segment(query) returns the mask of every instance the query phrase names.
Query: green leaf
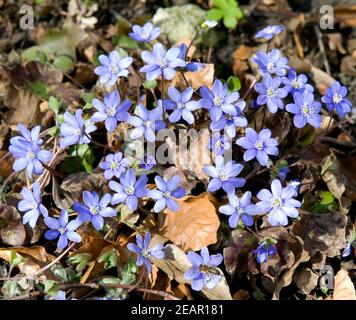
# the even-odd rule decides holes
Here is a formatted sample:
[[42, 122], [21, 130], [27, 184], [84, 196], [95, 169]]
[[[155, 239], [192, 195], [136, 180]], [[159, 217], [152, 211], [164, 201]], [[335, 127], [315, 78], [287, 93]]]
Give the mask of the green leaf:
[[58, 126], [54, 126], [50, 128], [48, 133], [53, 137], [56, 136], [58, 136], [60, 132], [60, 130]]
[[94, 92], [87, 92], [89, 93], [83, 92], [85, 93], [81, 93], [80, 97], [88, 104], [91, 104], [93, 99], [97, 96], [96, 95]]
[[218, 21], [222, 19], [224, 15], [224, 12], [221, 10], [216, 8], [212, 8], [214, 9], [209, 10], [207, 14], [207, 18], [211, 20], [215, 20]]
[[228, 14], [230, 15], [225, 15], [223, 19], [223, 22], [225, 26], [226, 27], [230, 29], [231, 29], [235, 28], [237, 24], [237, 20], [235, 16]]
[[241, 83], [239, 78], [234, 76], [230, 76], [227, 81], [227, 83], [229, 91], [233, 91], [240, 90], [241, 86]]
[[52, 111], [56, 114], [58, 114], [59, 109], [60, 107], [60, 103], [55, 97], [51, 96], [50, 95], [49, 102], [49, 106]]
[[24, 259], [13, 250], [11, 250], [10, 260], [10, 264], [14, 267], [21, 263], [21, 262], [25, 261]]
[[117, 43], [120, 47], [128, 49], [135, 49], [139, 48], [138, 43], [134, 40], [127, 36], [118, 36], [116, 40], [115, 38], [116, 45]]
[[49, 295], [54, 296], [58, 293], [59, 289], [58, 283], [52, 280], [45, 280], [44, 283], [44, 292], [48, 294]]
[[93, 151], [94, 146], [90, 146], [86, 144], [81, 145], [73, 146], [68, 149], [68, 157], [61, 163], [60, 168], [61, 172], [67, 174], [71, 174], [77, 172], [79, 167], [81, 171], [83, 170], [88, 173], [91, 173], [93, 169], [93, 163], [94, 165], [95, 157]]
[[225, 0], [213, 0], [213, 5], [219, 8], [223, 9], [228, 7], [228, 2]]
[[105, 269], [109, 269], [117, 266], [117, 257], [116, 250], [114, 249], [111, 250], [106, 252], [101, 255], [98, 259], [98, 261], [99, 263], [104, 262], [104, 267]]
[[146, 80], [143, 85], [145, 89], [153, 89], [157, 87], [157, 81], [155, 80], [150, 80], [152, 81]]
[[315, 202], [313, 206], [312, 207], [311, 211], [315, 213], [325, 213], [329, 211], [330, 210], [334, 210], [338, 209], [336, 204], [335, 199], [330, 191], [322, 190], [318, 190], [317, 194], [320, 199], [319, 201]]
[[37, 81], [31, 82], [32, 81], [27, 81], [26, 86], [27, 89], [32, 92], [38, 96], [43, 99], [48, 100], [48, 89], [46, 85], [42, 82], [41, 81]]
[[62, 55], [56, 57], [53, 63], [54, 66], [62, 71], [67, 73], [71, 72], [74, 68], [75, 66], [75, 62], [73, 58], [71, 56], [67, 55]]
[[36, 58], [37, 58], [36, 60], [43, 64], [46, 63], [48, 59], [46, 53], [45, 53], [41, 51], [36, 51]]
[[121, 283], [124, 284], [131, 284], [135, 281], [136, 277], [136, 274], [138, 270], [135, 259], [129, 258], [122, 273], [122, 279]]
[[54, 274], [59, 278], [64, 281], [68, 281], [68, 278], [66, 270], [64, 267], [58, 264], [58, 265], [53, 266], [51, 269]]
[[88, 263], [91, 257], [91, 254], [89, 253], [80, 253], [82, 254], [77, 254], [69, 258], [68, 261], [71, 265], [76, 265], [76, 270], [77, 272], [81, 272], [84, 270]]

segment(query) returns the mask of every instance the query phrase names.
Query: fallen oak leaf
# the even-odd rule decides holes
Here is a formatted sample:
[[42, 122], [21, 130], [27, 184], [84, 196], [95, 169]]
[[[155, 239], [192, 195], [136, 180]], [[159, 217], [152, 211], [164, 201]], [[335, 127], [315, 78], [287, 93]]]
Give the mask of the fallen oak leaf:
[[170, 240], [176, 245], [181, 247], [184, 251], [191, 250], [196, 251], [208, 245], [216, 243], [217, 239], [217, 232], [220, 222], [216, 212], [216, 209], [213, 203], [215, 200], [212, 196], [205, 192], [198, 196], [188, 196], [178, 200], [179, 208], [175, 213], [167, 209], [162, 214], [163, 218], [160, 227], [160, 234]]
[[[198, 71], [194, 72], [189, 72], [191, 71], [184, 72], [184, 76], [188, 83], [194, 90], [198, 89], [204, 85], [211, 89], [213, 84], [214, 78], [214, 64], [203, 64], [204, 68]], [[176, 73], [175, 79], [174, 77], [172, 81], [172, 86], [181, 87], [186, 87], [186, 83], [183, 77], [180, 73]]]
[[356, 300], [356, 295], [354, 285], [349, 276], [347, 271], [343, 269], [342, 269], [335, 275], [334, 280], [334, 289], [333, 296], [332, 300]]

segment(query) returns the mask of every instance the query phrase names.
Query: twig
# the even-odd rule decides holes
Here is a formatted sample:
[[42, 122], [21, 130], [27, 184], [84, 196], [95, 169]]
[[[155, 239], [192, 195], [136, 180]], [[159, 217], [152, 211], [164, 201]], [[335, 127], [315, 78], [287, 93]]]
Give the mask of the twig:
[[331, 74], [330, 67], [329, 63], [328, 62], [326, 53], [324, 45], [322, 39], [322, 35], [320, 31], [318, 26], [316, 25], [314, 25], [314, 29], [318, 39], [318, 43], [320, 51], [323, 57], [324, 67], [325, 65], [325, 71], [329, 74]]

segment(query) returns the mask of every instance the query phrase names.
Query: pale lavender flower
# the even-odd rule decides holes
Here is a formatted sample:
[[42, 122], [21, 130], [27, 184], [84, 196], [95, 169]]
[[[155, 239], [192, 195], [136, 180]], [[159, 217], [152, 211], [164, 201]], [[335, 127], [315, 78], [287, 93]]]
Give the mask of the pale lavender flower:
[[251, 128], [247, 128], [245, 132], [246, 136], [241, 138], [237, 139], [236, 144], [242, 147], [246, 150], [243, 157], [245, 161], [249, 161], [256, 158], [262, 166], [266, 166], [269, 159], [268, 155], [278, 156], [279, 152], [277, 147], [278, 143], [276, 139], [271, 138], [271, 132], [269, 129], [265, 129], [261, 130], [258, 134], [255, 130]]
[[130, 160], [127, 158], [123, 158], [123, 154], [120, 152], [116, 153], [107, 155], [104, 161], [99, 164], [99, 167], [104, 170], [104, 175], [105, 179], [109, 180], [113, 178], [113, 176], [120, 178], [120, 177], [127, 169], [130, 164]]
[[95, 68], [95, 72], [100, 78], [100, 83], [107, 84], [111, 86], [114, 85], [119, 77], [127, 77], [130, 72], [126, 69], [133, 63], [133, 57], [127, 57], [121, 59], [119, 53], [115, 50], [108, 55], [99, 55], [98, 59], [102, 65]]
[[282, 82], [285, 86], [285, 89], [293, 96], [295, 92], [303, 93], [307, 91], [311, 93], [315, 91], [314, 90], [313, 86], [307, 83], [308, 79], [304, 74], [299, 74], [298, 76], [296, 72], [294, 69], [290, 69], [288, 73], [287, 77], [283, 77], [281, 78]]
[[142, 27], [138, 25], [134, 25], [132, 28], [132, 32], [129, 33], [129, 36], [136, 41], [141, 42], [149, 42], [155, 39], [159, 36], [160, 32], [160, 28], [156, 27], [157, 28], [154, 28], [152, 23], [149, 22], [142, 26]]
[[340, 82], [336, 81], [334, 81], [333, 85], [329, 88], [327, 88], [326, 93], [322, 98], [321, 100], [325, 103], [327, 108], [329, 112], [332, 112], [335, 108], [335, 110], [340, 117], [343, 117], [352, 110], [352, 104], [347, 98], [346, 100], [347, 93], [347, 89], [345, 86], [341, 86]]
[[17, 136], [10, 139], [10, 144], [15, 144], [18, 142], [22, 141], [26, 141], [31, 143], [36, 146], [36, 144], [39, 148], [42, 144], [43, 140], [39, 138], [39, 135], [41, 128], [40, 126], [36, 126], [30, 131], [22, 124], [18, 124], [17, 127], [19, 130], [22, 136]]
[[289, 68], [288, 63], [288, 59], [284, 57], [281, 57], [281, 52], [277, 49], [273, 49], [271, 52], [267, 53], [260, 51], [256, 53], [256, 57], [252, 60], [258, 64], [260, 70], [263, 74], [267, 73], [272, 75], [273, 74], [274, 74], [278, 76], [285, 76]]
[[263, 213], [268, 213], [268, 222], [273, 226], [286, 226], [288, 223], [288, 217], [292, 218], [296, 218], [299, 214], [297, 208], [301, 207], [301, 202], [292, 198], [295, 196], [295, 189], [290, 186], [283, 188], [280, 180], [276, 179], [271, 182], [271, 193], [268, 189], [263, 189], [257, 193], [257, 199], [262, 200], [256, 204], [261, 208]]
[[180, 53], [178, 56], [178, 58], [179, 58], [186, 62], [186, 67], [182, 67], [183, 70], [191, 72], [194, 72], [202, 70], [204, 68], [204, 64], [194, 61], [186, 61], [186, 60], [187, 58], [187, 46], [183, 43], [179, 45]]
[[269, 40], [273, 38], [276, 35], [280, 33], [284, 30], [284, 27], [280, 25], [271, 25], [273, 26], [268, 26], [260, 30], [256, 33], [255, 38], [263, 38], [267, 40]]
[[219, 132], [215, 132], [209, 142], [208, 147], [209, 149], [213, 151], [214, 154], [219, 155], [224, 155], [225, 151], [226, 150], [230, 149], [231, 145], [229, 140], [225, 135], [221, 135]]
[[146, 155], [140, 165], [141, 168], [148, 171], [149, 170], [151, 170], [157, 163], [154, 156], [150, 155]]

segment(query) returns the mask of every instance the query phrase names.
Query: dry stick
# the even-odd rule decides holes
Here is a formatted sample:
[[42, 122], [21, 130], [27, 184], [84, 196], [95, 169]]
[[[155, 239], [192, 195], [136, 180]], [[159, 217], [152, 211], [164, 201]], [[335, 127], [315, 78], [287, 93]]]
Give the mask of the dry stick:
[[51, 262], [45, 266], [41, 269], [37, 271], [34, 275], [35, 277], [52, 267], [53, 265], [59, 261], [74, 247], [76, 243], [74, 241], [66, 250], [55, 259]]
[[318, 39], [318, 43], [320, 51], [322, 55], [324, 64], [325, 70], [328, 74], [331, 74], [330, 67], [328, 62], [326, 53], [324, 45], [322, 39], [322, 34], [320, 31], [318, 26], [316, 25], [314, 25], [314, 29]]
[[183, 78], [188, 89], [189, 85], [188, 80], [186, 78], [183, 72], [181, 71], [179, 71]]

